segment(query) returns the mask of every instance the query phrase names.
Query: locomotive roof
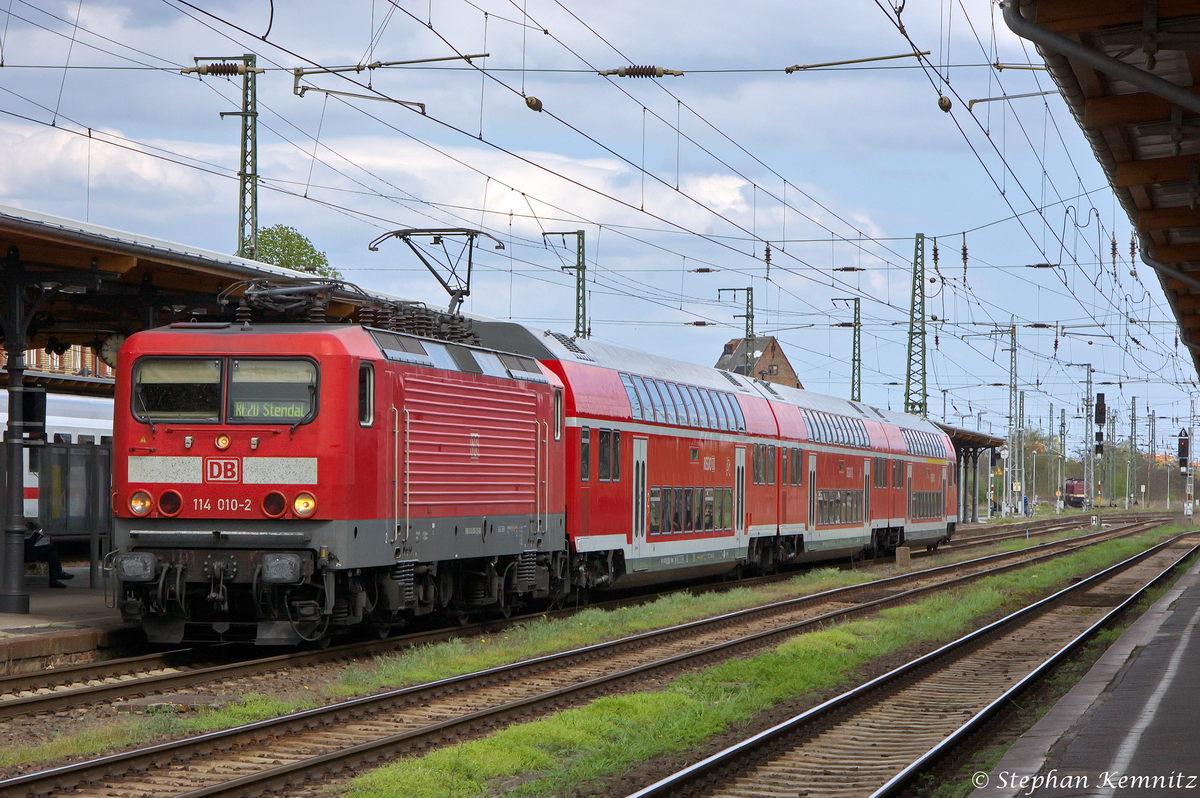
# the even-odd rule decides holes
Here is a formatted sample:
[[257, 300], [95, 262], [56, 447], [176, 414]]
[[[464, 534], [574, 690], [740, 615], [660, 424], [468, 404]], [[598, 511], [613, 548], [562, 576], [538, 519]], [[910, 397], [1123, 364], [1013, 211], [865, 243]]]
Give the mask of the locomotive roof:
[[807, 409], [878, 421], [896, 426], [927, 431], [943, 437], [943, 432], [926, 419], [889, 410], [881, 410], [859, 402], [748, 378], [742, 375], [587, 339], [580, 339], [547, 330], [540, 332], [517, 323], [495, 321], [483, 322], [476, 320], [475, 329], [486, 345], [520, 353], [541, 360], [556, 360], [578, 363], [725, 391], [733, 390], [746, 395], [760, 397]]

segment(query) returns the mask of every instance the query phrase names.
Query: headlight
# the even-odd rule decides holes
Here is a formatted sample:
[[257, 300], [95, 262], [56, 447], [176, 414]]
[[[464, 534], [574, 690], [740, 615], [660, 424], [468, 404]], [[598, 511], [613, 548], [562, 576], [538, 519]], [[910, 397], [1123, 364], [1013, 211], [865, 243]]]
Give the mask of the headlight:
[[225, 434], [219, 434], [215, 440], [215, 447], [219, 450], [223, 451], [229, 448], [231, 444], [231, 439], [229, 435]]
[[153, 504], [151, 497], [147, 492], [140, 490], [131, 495], [129, 502], [130, 509], [135, 515], [142, 516], [146, 515], [151, 511]]
[[305, 518], [312, 516], [316, 512], [317, 503], [315, 498], [311, 493], [303, 492], [296, 496], [293, 502], [293, 509], [296, 515]]
[[173, 516], [179, 513], [182, 507], [182, 498], [180, 494], [173, 490], [168, 490], [160, 495], [158, 504], [160, 510], [164, 515]]
[[264, 583], [294, 583], [299, 582], [301, 575], [301, 556], [294, 553], [273, 553], [265, 553], [262, 557], [262, 564], [261, 577]]
[[119, 553], [115, 559], [115, 569], [119, 580], [127, 582], [145, 582], [154, 580], [157, 574], [158, 561], [154, 554], [147, 552]]

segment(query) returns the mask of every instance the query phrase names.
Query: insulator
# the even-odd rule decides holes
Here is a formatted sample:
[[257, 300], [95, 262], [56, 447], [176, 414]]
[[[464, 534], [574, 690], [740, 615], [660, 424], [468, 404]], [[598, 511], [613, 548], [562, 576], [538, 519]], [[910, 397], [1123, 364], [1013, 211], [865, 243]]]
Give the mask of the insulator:
[[622, 77], [647, 78], [652, 77], [661, 77], [663, 73], [661, 69], [648, 65], [631, 65], [620, 70], [619, 75]]
[[243, 66], [237, 63], [223, 62], [206, 64], [203, 68], [207, 74], [222, 76], [233, 76], [239, 74], [239, 68]]
[[325, 307], [318, 304], [314, 304], [307, 309], [307, 320], [311, 323], [325, 323]]
[[390, 329], [392, 323], [394, 312], [394, 307], [390, 304], [384, 304], [378, 314], [376, 322], [379, 328], [384, 329]]
[[375, 326], [375, 309], [373, 305], [364, 305], [360, 307], [358, 315], [359, 324], [366, 327], [371, 327]]
[[251, 309], [246, 301], [246, 300], [243, 296], [239, 301], [238, 307], [236, 313], [236, 320], [240, 323], [246, 323], [251, 321]]

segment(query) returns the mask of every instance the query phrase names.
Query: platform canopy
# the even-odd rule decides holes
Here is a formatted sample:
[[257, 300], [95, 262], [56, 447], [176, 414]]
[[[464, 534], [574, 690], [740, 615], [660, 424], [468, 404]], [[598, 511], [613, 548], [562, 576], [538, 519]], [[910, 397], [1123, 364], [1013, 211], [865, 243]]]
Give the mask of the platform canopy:
[[1005, 0], [1004, 21], [1016, 34], [1034, 42], [1138, 235], [1143, 260], [1157, 271], [1161, 286], [1178, 323], [1180, 342], [1187, 346], [1200, 373], [1200, 71], [1200, 0]]
[[[303, 318], [314, 321], [341, 321], [368, 309], [396, 308], [413, 304], [389, 295], [364, 291], [353, 285], [315, 279], [313, 275], [160, 239], [0, 205], [0, 258], [4, 259], [0, 286], [5, 347], [11, 351], [10, 340], [15, 336], [21, 349], [41, 348], [60, 352], [74, 344], [110, 350], [131, 333], [177, 321], [235, 319], [248, 287], [291, 285], [318, 296], [308, 304], [277, 302], [278, 309], [255, 307], [255, 318]], [[87, 393], [111, 391], [111, 381], [41, 375], [55, 382], [51, 389]], [[26, 385], [44, 381], [37, 374], [29, 372]]]

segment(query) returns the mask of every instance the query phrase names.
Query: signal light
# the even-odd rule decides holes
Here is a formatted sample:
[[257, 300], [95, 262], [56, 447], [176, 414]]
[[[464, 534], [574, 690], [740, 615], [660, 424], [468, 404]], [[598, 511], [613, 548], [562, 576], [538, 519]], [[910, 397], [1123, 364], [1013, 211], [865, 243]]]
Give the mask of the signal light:
[[229, 435], [222, 433], [216, 437], [214, 444], [217, 449], [223, 451], [229, 448], [231, 444], [231, 439]]
[[295, 514], [303, 518], [311, 517], [315, 512], [317, 505], [315, 497], [311, 494], [306, 492], [302, 492], [296, 496], [293, 502], [293, 510]]
[[277, 518], [283, 514], [287, 506], [285, 497], [280, 492], [270, 492], [263, 500], [262, 508], [264, 513], [269, 516]]
[[1095, 418], [1095, 423], [1102, 426], [1106, 424], [1107, 418], [1105, 399], [1105, 393], [1096, 393]]
[[167, 490], [159, 497], [159, 508], [161, 513], [167, 516], [173, 516], [179, 513], [182, 507], [182, 498], [180, 494], [173, 490]]
[[153, 502], [150, 496], [147, 492], [139, 490], [130, 497], [129, 503], [130, 509], [135, 515], [142, 516], [149, 514], [153, 507]]
[[1178, 441], [1178, 462], [1180, 467], [1181, 473], [1186, 473], [1189, 463], [1189, 443], [1190, 439], [1186, 429], [1181, 429]]
[[1097, 443], [1095, 446], [1095, 457], [1101, 457], [1104, 453], [1104, 447], [1103, 443]]

